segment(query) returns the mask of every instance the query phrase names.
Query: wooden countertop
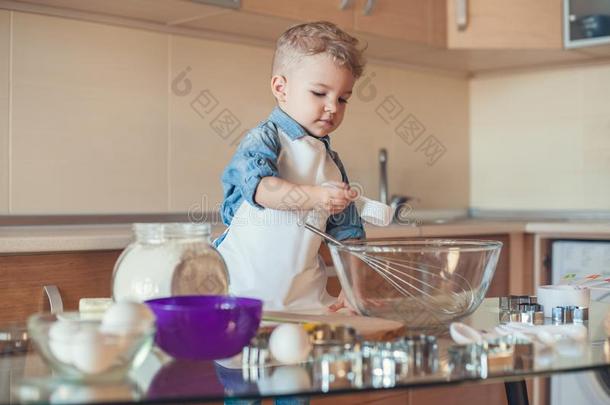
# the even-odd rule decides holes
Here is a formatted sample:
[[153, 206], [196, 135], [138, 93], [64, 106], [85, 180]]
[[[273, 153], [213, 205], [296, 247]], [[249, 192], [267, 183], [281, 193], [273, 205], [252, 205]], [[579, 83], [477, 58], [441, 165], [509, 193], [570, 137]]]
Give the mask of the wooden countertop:
[[[116, 225], [101, 224], [95, 225], [12, 226], [0, 228], [0, 253], [48, 252], [59, 251], [110, 250], [123, 249], [131, 240], [131, 225], [123, 224]], [[386, 237], [432, 237], [519, 233], [570, 235], [596, 235], [610, 238], [610, 223], [601, 223], [597, 221], [558, 221], [546, 222], [486, 220], [482, 219], [463, 219], [440, 223], [425, 223], [419, 226], [401, 225], [391, 225], [387, 227], [366, 226], [367, 236], [371, 238]], [[213, 225], [211, 236], [215, 237], [224, 231], [224, 225]]]

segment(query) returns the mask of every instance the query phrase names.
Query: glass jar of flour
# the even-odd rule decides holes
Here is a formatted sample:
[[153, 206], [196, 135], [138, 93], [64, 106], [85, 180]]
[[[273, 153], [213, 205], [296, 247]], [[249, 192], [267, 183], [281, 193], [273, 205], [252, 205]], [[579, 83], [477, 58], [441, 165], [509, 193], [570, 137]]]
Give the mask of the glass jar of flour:
[[133, 230], [135, 239], [123, 252], [115, 264], [112, 280], [112, 293], [114, 300], [129, 299], [139, 301], [160, 297], [183, 295], [222, 295], [227, 294], [229, 282], [227, 268], [221, 256], [213, 247], [210, 240], [211, 230], [210, 224], [190, 223], [154, 223], [152, 224], [133, 224]]

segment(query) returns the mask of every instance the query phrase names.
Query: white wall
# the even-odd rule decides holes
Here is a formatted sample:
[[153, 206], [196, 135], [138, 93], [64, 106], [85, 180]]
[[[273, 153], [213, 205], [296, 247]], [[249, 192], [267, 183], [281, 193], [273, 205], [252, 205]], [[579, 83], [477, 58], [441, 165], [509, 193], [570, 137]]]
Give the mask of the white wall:
[[[272, 49], [164, 34], [60, 18], [13, 12], [12, 39], [13, 55], [9, 59], [9, 12], [0, 10], [0, 166], [0, 214], [48, 214], [166, 212], [183, 212], [193, 208], [213, 209], [221, 200], [220, 173], [228, 161], [242, 132], [266, 117], [274, 106], [268, 83]], [[467, 80], [370, 64], [367, 71], [370, 82], [361, 81], [350, 103], [344, 124], [333, 136], [333, 146], [340, 153], [352, 180], [362, 184], [366, 193], [375, 197], [378, 192], [378, 148], [389, 148], [390, 192], [419, 196], [422, 208], [463, 208], [468, 206], [469, 191], [468, 104], [468, 84]], [[405, 143], [394, 129], [410, 113], [426, 128], [413, 144]], [[211, 126], [217, 115], [229, 111], [239, 123], [233, 133], [216, 133]], [[386, 124], [378, 112], [390, 95], [402, 106], [402, 111]], [[439, 142], [436, 151], [445, 152], [428, 158], [424, 153], [434, 152], [434, 144], [426, 150], [420, 146], [432, 134]], [[207, 93], [218, 102], [209, 114], [201, 107]], [[191, 87], [188, 93], [178, 75], [187, 68]], [[7, 130], [9, 88], [12, 95], [11, 132]], [[10, 82], [7, 71], [11, 64], [13, 73]]]
[[610, 64], [481, 77], [471, 80], [470, 88], [471, 203], [473, 207], [488, 209], [575, 210], [608, 210], [610, 206]]

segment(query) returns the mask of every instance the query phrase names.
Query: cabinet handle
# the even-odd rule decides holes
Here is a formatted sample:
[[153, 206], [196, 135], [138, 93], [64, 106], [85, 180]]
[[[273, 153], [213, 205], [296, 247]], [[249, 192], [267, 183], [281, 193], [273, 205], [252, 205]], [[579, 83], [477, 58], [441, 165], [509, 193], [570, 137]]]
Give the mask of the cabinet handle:
[[233, 9], [240, 9], [241, 7], [241, 0], [193, 0], [194, 2], [199, 3], [215, 6]]
[[367, 0], [364, 7], [363, 12], [364, 15], [371, 15], [375, 5], [375, 0]]
[[341, 0], [340, 2], [339, 9], [342, 10], [346, 10], [350, 5], [352, 1], [353, 0]]
[[455, 0], [456, 20], [457, 29], [460, 31], [466, 30], [468, 23], [468, 0]]
[[51, 313], [59, 313], [63, 312], [63, 303], [61, 295], [57, 286], [53, 285], [46, 285], [43, 287], [43, 291], [46, 295]]

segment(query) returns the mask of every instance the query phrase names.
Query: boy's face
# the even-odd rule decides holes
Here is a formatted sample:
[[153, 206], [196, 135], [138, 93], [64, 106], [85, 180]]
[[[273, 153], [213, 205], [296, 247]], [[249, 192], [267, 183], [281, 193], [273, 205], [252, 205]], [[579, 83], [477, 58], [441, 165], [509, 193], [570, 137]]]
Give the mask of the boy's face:
[[306, 56], [284, 76], [273, 76], [272, 81], [272, 89], [280, 107], [301, 125], [311, 134], [317, 137], [325, 136], [337, 128], [342, 122], [348, 98], [351, 96], [355, 80], [348, 68], [337, 66], [327, 54], [318, 54], [311, 56]]

